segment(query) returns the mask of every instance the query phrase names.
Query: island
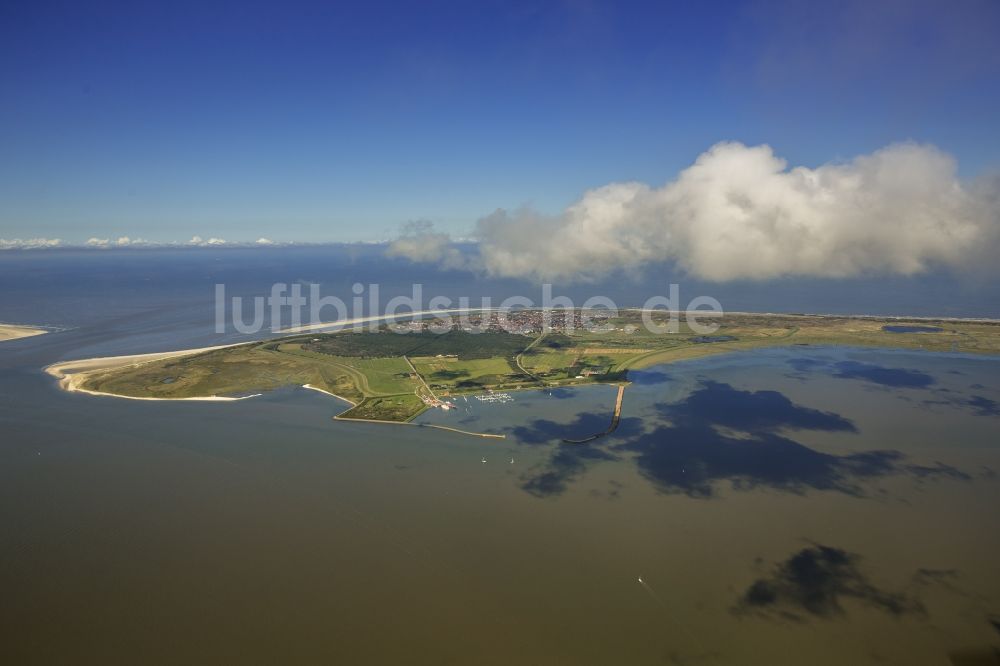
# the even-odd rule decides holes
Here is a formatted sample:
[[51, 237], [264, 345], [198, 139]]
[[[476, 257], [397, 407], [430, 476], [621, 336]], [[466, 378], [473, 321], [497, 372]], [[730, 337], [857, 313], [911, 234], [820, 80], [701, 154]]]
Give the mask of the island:
[[730, 313], [714, 316], [719, 329], [710, 335], [697, 333], [683, 316], [675, 333], [654, 332], [644, 325], [643, 316], [664, 327], [668, 314], [625, 309], [611, 316], [605, 312], [518, 310], [501, 314], [489, 311], [376, 325], [362, 332], [302, 333], [267, 340], [194, 350], [60, 363], [46, 368], [68, 390], [137, 399], [194, 400], [238, 400], [285, 386], [304, 386], [344, 400], [346, 408], [334, 418], [406, 424], [429, 408], [451, 409], [453, 398], [475, 394], [486, 400], [500, 399], [510, 391], [602, 383], [626, 386], [631, 372], [654, 365], [727, 353], [745, 353], [776, 346], [853, 346], [1000, 355], [1000, 322], [992, 320], [927, 319], [793, 314]]
[[4, 324], [0, 323], [0, 342], [8, 341], [28, 337], [40, 335], [47, 333], [48, 331], [42, 328], [32, 326], [8, 324]]

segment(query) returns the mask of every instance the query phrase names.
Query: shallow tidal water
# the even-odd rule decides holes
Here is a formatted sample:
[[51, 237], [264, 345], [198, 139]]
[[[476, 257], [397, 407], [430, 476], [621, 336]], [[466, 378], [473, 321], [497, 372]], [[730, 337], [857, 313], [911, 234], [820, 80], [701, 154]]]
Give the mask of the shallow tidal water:
[[560, 443], [606, 429], [616, 395], [613, 386], [516, 393], [507, 405], [460, 400], [454, 412], [429, 411], [418, 421], [507, 434], [504, 440], [481, 439], [429, 428], [333, 422], [343, 405], [320, 393], [294, 387], [235, 403], [138, 402], [60, 392], [40, 368], [60, 359], [188, 347], [223, 341], [205, 332], [206, 305], [172, 298], [141, 302], [122, 297], [97, 318], [87, 303], [51, 301], [40, 310], [62, 316], [66, 330], [0, 345], [0, 572], [3, 663], [142, 663], [673, 664], [947, 664], [951, 653], [1000, 645], [1000, 533], [996, 528], [1000, 494], [1000, 360], [959, 355], [800, 347], [717, 357], [652, 368], [632, 375], [618, 431], [584, 446]]

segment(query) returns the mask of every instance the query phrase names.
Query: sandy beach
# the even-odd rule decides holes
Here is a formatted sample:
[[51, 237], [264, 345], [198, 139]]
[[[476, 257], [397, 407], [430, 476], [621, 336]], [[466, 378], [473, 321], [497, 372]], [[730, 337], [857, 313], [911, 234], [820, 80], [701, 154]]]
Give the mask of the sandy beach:
[[282, 335], [309, 332], [333, 332], [360, 324], [413, 318], [417, 319], [432, 315], [443, 315], [448, 316], [496, 311], [499, 308], [453, 308], [451, 309], [443, 309], [412, 311], [405, 311], [389, 315], [375, 315], [330, 322], [322, 322], [283, 328], [275, 332]]
[[30, 326], [4, 324], [0, 324], [0, 342], [12, 340], [26, 337], [30, 337], [44, 334], [48, 332], [44, 329]]
[[234, 401], [255, 397], [260, 394], [238, 397], [211, 396], [180, 398], [162, 398], [127, 396], [90, 390], [82, 388], [82, 384], [90, 374], [119, 367], [134, 366], [165, 359], [182, 357], [235, 346], [246, 343], [231, 344], [184, 350], [133, 355], [74, 360], [52, 364], [45, 368], [46, 373], [58, 379], [60, 388], [67, 391], [134, 400], [161, 401]]
[[319, 392], [333, 397], [348, 403], [353, 407], [358, 404], [343, 397], [333, 393], [325, 389], [309, 384], [303, 384], [302, 386], [303, 388]]

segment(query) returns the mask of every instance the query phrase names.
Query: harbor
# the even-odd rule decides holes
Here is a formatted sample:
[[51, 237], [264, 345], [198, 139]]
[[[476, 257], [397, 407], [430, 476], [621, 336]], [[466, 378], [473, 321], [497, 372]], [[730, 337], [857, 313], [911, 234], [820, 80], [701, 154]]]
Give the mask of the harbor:
[[474, 397], [481, 402], [490, 403], [507, 403], [515, 401], [513, 397], [510, 393], [504, 392], [497, 392], [491, 391], [487, 393], [475, 395]]

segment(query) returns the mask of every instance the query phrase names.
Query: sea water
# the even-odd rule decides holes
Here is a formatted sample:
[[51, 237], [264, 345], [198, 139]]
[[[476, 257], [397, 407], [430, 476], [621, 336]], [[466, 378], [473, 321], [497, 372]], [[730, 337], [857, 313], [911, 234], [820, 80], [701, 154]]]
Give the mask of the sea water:
[[[1000, 362], [985, 357], [876, 350], [798, 347], [708, 358], [632, 372], [619, 429], [584, 446], [563, 443], [608, 428], [616, 390], [607, 386], [512, 393], [505, 404], [458, 400], [456, 410], [427, 412], [418, 421], [507, 435], [503, 440], [476, 438], [429, 428], [334, 422], [344, 405], [328, 395], [293, 387], [234, 403], [141, 402], [61, 392], [41, 368], [62, 359], [185, 348], [241, 340], [212, 332], [212, 285], [222, 280], [251, 295], [277, 280], [321, 281], [348, 293], [353, 281], [379, 280], [401, 294], [415, 277], [448, 289], [455, 278], [342, 251], [210, 251], [0, 255], [4, 291], [0, 320], [52, 325], [58, 332], [0, 345], [0, 572], [4, 662], [63, 661], [433, 663], [743, 663], [947, 663], [949, 652], [997, 644], [1000, 543], [994, 515], [1000, 503]], [[520, 285], [490, 280], [476, 286], [480, 293], [503, 294]]]

